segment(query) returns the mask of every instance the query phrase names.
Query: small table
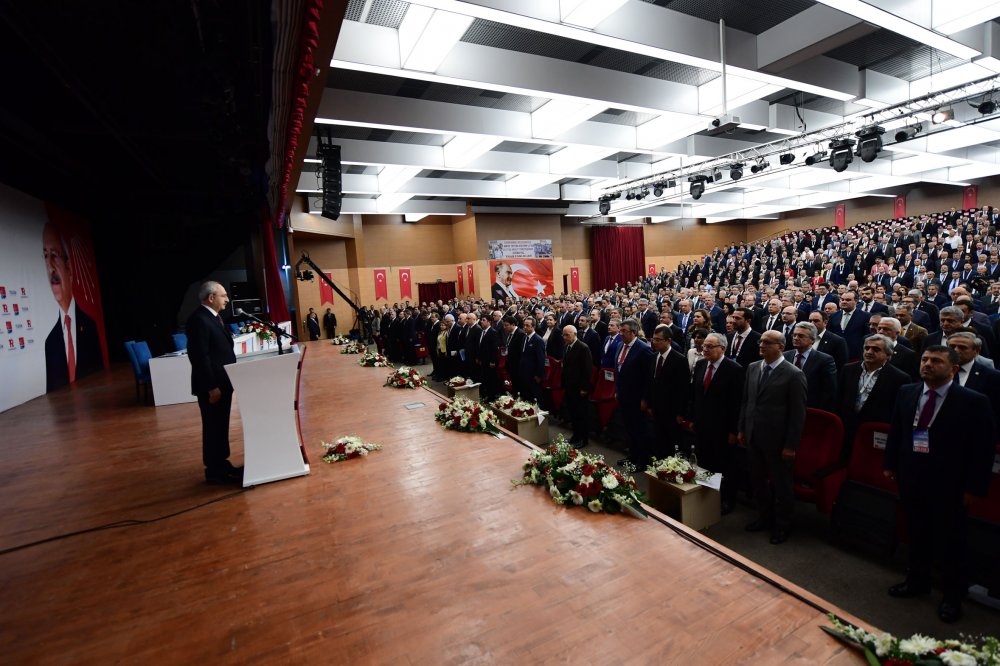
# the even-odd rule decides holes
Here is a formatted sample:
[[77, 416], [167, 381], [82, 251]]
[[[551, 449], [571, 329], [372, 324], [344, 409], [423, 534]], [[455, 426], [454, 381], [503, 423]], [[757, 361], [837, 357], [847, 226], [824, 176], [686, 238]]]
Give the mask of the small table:
[[[549, 443], [549, 429], [547, 417], [539, 424], [537, 415], [518, 418], [494, 408], [502, 427], [516, 434], [520, 437], [540, 447], [546, 447]], [[548, 416], [543, 411], [543, 416]]]
[[720, 492], [696, 483], [683, 483], [679, 484], [659, 479], [655, 474], [645, 472], [649, 480], [649, 495], [648, 500], [650, 505], [695, 530], [701, 530], [717, 523], [721, 518]]
[[455, 387], [447, 384], [448, 398], [457, 399], [463, 398], [478, 401], [480, 400], [480, 394], [479, 387], [482, 385], [479, 383], [468, 383], [461, 386]]

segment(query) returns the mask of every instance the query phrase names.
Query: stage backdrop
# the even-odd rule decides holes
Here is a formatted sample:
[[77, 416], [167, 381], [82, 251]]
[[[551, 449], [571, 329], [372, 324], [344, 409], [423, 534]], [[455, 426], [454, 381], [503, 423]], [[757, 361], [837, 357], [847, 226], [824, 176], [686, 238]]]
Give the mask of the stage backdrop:
[[85, 220], [0, 184], [0, 227], [3, 231], [3, 240], [0, 244], [0, 345], [0, 412], [10, 408], [107, 366], [107, 353], [100, 293], [89, 226]]
[[498, 281], [519, 297], [526, 298], [552, 295], [554, 291], [552, 248], [552, 240], [488, 240], [490, 276], [493, 280], [491, 286], [491, 298], [496, 299], [504, 296], [504, 288]]

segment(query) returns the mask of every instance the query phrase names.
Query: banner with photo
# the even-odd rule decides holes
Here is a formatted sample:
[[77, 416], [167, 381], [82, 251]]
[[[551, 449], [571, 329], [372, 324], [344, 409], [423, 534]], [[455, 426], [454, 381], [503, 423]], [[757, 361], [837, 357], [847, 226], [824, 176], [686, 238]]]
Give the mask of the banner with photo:
[[553, 258], [552, 239], [545, 240], [488, 240], [489, 259], [510, 259]]
[[551, 239], [535, 240], [488, 240], [490, 274], [493, 278], [491, 289], [491, 299], [500, 300], [510, 297], [528, 298], [554, 295], [553, 254]]
[[10, 188], [0, 186], [0, 218], [4, 233], [4, 242], [0, 244], [0, 374], [0, 412], [45, 393], [62, 387], [92, 372], [105, 368], [108, 362], [102, 305], [89, 224], [81, 218]]

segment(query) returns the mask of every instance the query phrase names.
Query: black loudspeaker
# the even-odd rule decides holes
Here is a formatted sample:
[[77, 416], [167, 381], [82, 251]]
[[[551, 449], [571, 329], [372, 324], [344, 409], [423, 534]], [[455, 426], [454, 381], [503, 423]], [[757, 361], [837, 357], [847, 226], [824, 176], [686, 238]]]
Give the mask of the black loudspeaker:
[[231, 301], [241, 300], [256, 297], [256, 287], [249, 282], [244, 281], [240, 282], [230, 282], [229, 295]]
[[342, 180], [341, 147], [337, 145], [322, 145], [319, 149], [319, 156], [322, 160], [321, 171], [323, 197], [322, 216], [334, 220], [339, 219], [342, 201]]

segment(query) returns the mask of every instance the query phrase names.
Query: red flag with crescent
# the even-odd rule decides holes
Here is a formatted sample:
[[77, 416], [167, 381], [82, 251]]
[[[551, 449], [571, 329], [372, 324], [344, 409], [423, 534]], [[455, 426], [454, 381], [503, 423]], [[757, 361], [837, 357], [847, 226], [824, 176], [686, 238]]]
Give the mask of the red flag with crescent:
[[464, 273], [463, 266], [459, 265], [457, 268], [458, 294], [465, 294], [464, 281]]
[[470, 294], [474, 294], [475, 290], [474, 271], [473, 264], [467, 264], [467, 281], [469, 292]]
[[[327, 282], [321, 280], [319, 281], [321, 305], [328, 303], [333, 304], [334, 302], [333, 290]], [[332, 280], [332, 274], [323, 272], [327, 278]]]
[[386, 277], [386, 269], [374, 269], [375, 291], [375, 296], [376, 300], [381, 299], [388, 300], [387, 284]]
[[648, 272], [649, 276], [654, 276], [656, 273], [656, 264], [654, 263], [649, 263], [648, 266]]
[[962, 208], [965, 210], [978, 207], [978, 185], [969, 185], [964, 188], [963, 193], [963, 201]]
[[399, 269], [400, 291], [400, 299], [412, 298], [411, 275], [411, 271], [408, 269]]
[[846, 227], [846, 204], [838, 204], [835, 210], [835, 226], [842, 229]]
[[579, 270], [576, 266], [570, 268], [570, 287], [573, 292], [581, 290], [580, 289]]
[[898, 218], [902, 218], [906, 217], [906, 201], [905, 196], [896, 196], [894, 199], [894, 217]]

